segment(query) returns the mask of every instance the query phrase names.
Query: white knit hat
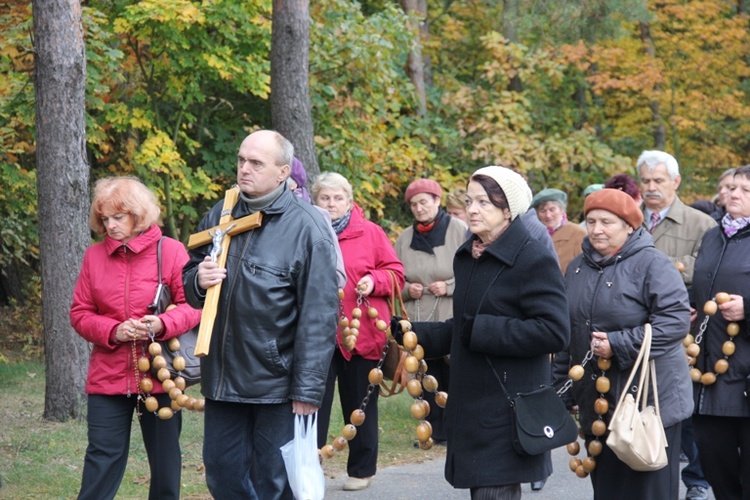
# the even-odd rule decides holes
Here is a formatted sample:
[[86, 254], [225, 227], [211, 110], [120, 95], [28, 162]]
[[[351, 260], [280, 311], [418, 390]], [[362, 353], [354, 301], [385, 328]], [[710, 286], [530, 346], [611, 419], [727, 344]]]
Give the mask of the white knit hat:
[[528, 185], [523, 177], [517, 173], [505, 167], [499, 166], [488, 166], [479, 169], [472, 174], [472, 177], [479, 175], [484, 175], [489, 177], [496, 181], [506, 196], [511, 214], [511, 221], [519, 215], [524, 213], [529, 209], [532, 198], [532, 193]]

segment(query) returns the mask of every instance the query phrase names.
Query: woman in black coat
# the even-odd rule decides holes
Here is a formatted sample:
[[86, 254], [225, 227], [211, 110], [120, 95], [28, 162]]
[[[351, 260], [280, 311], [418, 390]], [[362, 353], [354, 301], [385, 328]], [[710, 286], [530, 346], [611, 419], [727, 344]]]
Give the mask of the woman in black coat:
[[[550, 453], [533, 456], [521, 456], [514, 451], [511, 440], [511, 409], [493, 369], [500, 375], [509, 393], [529, 392], [544, 384], [550, 384], [550, 354], [563, 350], [569, 341], [569, 324], [564, 286], [556, 259], [539, 241], [530, 237], [518, 215], [527, 212], [531, 199], [531, 192], [522, 176], [504, 167], [490, 166], [477, 170], [469, 181], [466, 199], [468, 220], [473, 236], [459, 248], [454, 259], [455, 282], [453, 318], [447, 321], [414, 323], [413, 327], [425, 352], [425, 358], [451, 354], [450, 396], [446, 407], [448, 440], [445, 477], [455, 488], [470, 488], [472, 498], [516, 499], [521, 497], [521, 484], [545, 479], [552, 473]], [[400, 332], [394, 323], [394, 335], [398, 341]]]
[[[700, 347], [696, 367], [704, 376], [694, 384], [695, 412], [693, 419], [702, 469], [717, 499], [750, 500], [750, 325], [748, 320], [750, 307], [750, 192], [750, 164], [739, 168], [735, 171], [726, 208], [727, 214], [720, 220], [720, 225], [708, 231], [704, 237], [695, 264], [693, 288], [699, 311], [693, 334]], [[719, 303], [715, 315], [707, 318], [702, 306], [715, 297]], [[717, 374], [717, 361], [729, 363], [725, 372]], [[720, 293], [725, 294], [726, 301], [721, 299]]]

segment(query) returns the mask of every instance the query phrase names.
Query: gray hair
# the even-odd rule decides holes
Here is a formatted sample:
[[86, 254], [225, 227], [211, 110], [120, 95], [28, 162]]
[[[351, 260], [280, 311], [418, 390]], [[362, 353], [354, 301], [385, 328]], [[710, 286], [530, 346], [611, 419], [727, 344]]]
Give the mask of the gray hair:
[[734, 176], [735, 172], [736, 172], [737, 168], [730, 168], [726, 170], [718, 177], [717, 183], [721, 182], [723, 179], [729, 176]]
[[288, 165], [291, 167], [293, 161], [294, 155], [294, 147], [292, 143], [282, 135], [279, 133], [274, 131], [276, 135], [276, 138], [279, 149], [279, 166]]
[[334, 189], [342, 189], [348, 197], [349, 201], [353, 201], [353, 190], [351, 185], [347, 179], [340, 174], [333, 172], [322, 172], [315, 180], [311, 189], [313, 202], [316, 202], [320, 191], [325, 188]]
[[275, 160], [275, 165], [281, 167], [288, 164], [291, 172], [292, 163], [294, 158], [294, 147], [292, 143], [277, 131], [268, 129], [261, 129], [253, 132], [246, 136], [243, 141], [257, 134], [262, 136], [264, 140], [274, 140], [277, 148]]
[[639, 173], [642, 166], [646, 166], [647, 171], [653, 171], [657, 166], [662, 164], [665, 165], [667, 171], [671, 179], [673, 180], [680, 175], [678, 163], [672, 155], [663, 151], [655, 150], [648, 150], [642, 152], [636, 162], [636, 167]]

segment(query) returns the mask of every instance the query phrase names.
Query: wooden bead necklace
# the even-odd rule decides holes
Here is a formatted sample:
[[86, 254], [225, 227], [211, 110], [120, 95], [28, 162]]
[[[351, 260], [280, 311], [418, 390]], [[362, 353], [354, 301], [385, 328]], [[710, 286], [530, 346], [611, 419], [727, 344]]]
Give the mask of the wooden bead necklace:
[[[425, 374], [429, 367], [424, 359], [424, 350], [418, 343], [418, 336], [412, 329], [411, 323], [407, 320], [400, 320], [400, 327], [403, 333], [402, 344], [404, 349], [408, 354], [404, 361], [404, 368], [412, 378], [406, 382], [406, 390], [414, 400], [410, 408], [411, 416], [419, 422], [416, 428], [416, 436], [420, 449], [429, 450], [434, 444], [432, 437], [432, 426], [425, 418], [430, 414], [430, 403], [422, 398], [424, 390], [434, 393], [435, 403], [443, 409], [447, 403], [448, 393], [438, 390], [438, 381], [434, 376]], [[382, 381], [382, 371], [378, 370], [375, 380]]]
[[[429, 403], [422, 398], [423, 389], [435, 393], [435, 403], [444, 408], [447, 401], [448, 394], [438, 390], [438, 382], [432, 375], [425, 375], [428, 367], [424, 358], [424, 350], [418, 343], [417, 334], [411, 330], [411, 323], [406, 320], [401, 320], [401, 328], [404, 333], [403, 348], [408, 354], [404, 362], [404, 368], [412, 378], [407, 382], [406, 390], [415, 399], [410, 408], [411, 416], [419, 421], [416, 430], [416, 436], [421, 450], [429, 450], [434, 444], [432, 437], [432, 426], [428, 421], [424, 420], [430, 411]], [[337, 451], [341, 451], [346, 447], [348, 442], [355, 437], [357, 432], [356, 427], [360, 426], [366, 419], [365, 409], [373, 392], [378, 388], [383, 379], [382, 367], [390, 344], [386, 342], [383, 348], [379, 362], [368, 374], [369, 385], [366, 394], [359, 407], [352, 412], [349, 419], [350, 423], [344, 425], [341, 434], [334, 439], [331, 444], [324, 445], [319, 451], [320, 457], [325, 459], [332, 458]], [[389, 339], [393, 338], [390, 328], [386, 323], [385, 330]], [[378, 316], [370, 316], [374, 319]]]
[[690, 374], [691, 380], [695, 383], [701, 383], [705, 386], [709, 386], [716, 382], [718, 376], [727, 372], [729, 367], [729, 357], [735, 353], [736, 345], [733, 338], [739, 334], [740, 328], [738, 322], [729, 322], [726, 329], [729, 339], [723, 343], [722, 348], [723, 358], [718, 359], [714, 365], [714, 372], [707, 371], [703, 373], [695, 366], [697, 358], [701, 351], [700, 347], [709, 319], [717, 313], [719, 304], [725, 303], [731, 300], [730, 295], [724, 291], [716, 294], [714, 298], [705, 303], [703, 309], [705, 316], [699, 327], [698, 333], [694, 338], [691, 334], [687, 334], [683, 342], [686, 349], [687, 362], [690, 367]]
[[[611, 367], [611, 360], [600, 357], [597, 360], [597, 367], [601, 370], [601, 374], [596, 378], [595, 386], [599, 396], [594, 403], [594, 410], [598, 417], [592, 424], [591, 432], [595, 437], [587, 446], [587, 456], [582, 460], [577, 457], [580, 450], [580, 444], [576, 441], [569, 443], [566, 448], [568, 452], [572, 457], [569, 462], [569, 468], [580, 478], [586, 478], [596, 467], [596, 457], [602, 453], [603, 445], [600, 439], [607, 431], [607, 423], [603, 420], [609, 409], [609, 402], [604, 395], [610, 391], [611, 385], [606, 373]], [[593, 354], [589, 349], [581, 363], [570, 368], [569, 373], [569, 379], [562, 388], [558, 391], [558, 395], [563, 394], [576, 382], [582, 379], [585, 373], [584, 366], [593, 358]], [[580, 437], [585, 438], [584, 434], [579, 430]]]
[[360, 289], [357, 290], [358, 295], [356, 305], [352, 310], [350, 320], [346, 315], [343, 308], [344, 290], [339, 288], [338, 292], [339, 302], [339, 320], [338, 324], [341, 330], [341, 344], [346, 350], [350, 352], [354, 350], [360, 331], [362, 314], [365, 307], [367, 316], [372, 320], [376, 328], [380, 331], [386, 331], [389, 326], [384, 320], [378, 318], [379, 314], [378, 310], [371, 305]]
[[[185, 358], [178, 355], [174, 357], [172, 364], [173, 369], [179, 374], [173, 380], [171, 371], [167, 368], [168, 362], [162, 354], [162, 345], [155, 340], [155, 335], [151, 323], [148, 323], [150, 342], [146, 351], [146, 341], [132, 341], [131, 346], [134, 365], [135, 380], [138, 391], [138, 401], [143, 403], [147, 411], [153, 412], [160, 418], [164, 420], [170, 419], [175, 413], [183, 409], [198, 411], [203, 411], [205, 407], [205, 399], [190, 397], [184, 393], [187, 387], [186, 381], [179, 373], [185, 366]], [[164, 392], [170, 396], [171, 402], [170, 406], [159, 408], [158, 400], [151, 393], [154, 387], [154, 381], [151, 377], [152, 372], [156, 372], [156, 378], [161, 382]], [[173, 352], [178, 352], [180, 348], [179, 339], [175, 337], [166, 342], [167, 348]], [[137, 353], [136, 343], [140, 343], [141, 349], [140, 358]], [[141, 415], [138, 404], [135, 411], [140, 419]], [[128, 388], [128, 397], [131, 392]]]

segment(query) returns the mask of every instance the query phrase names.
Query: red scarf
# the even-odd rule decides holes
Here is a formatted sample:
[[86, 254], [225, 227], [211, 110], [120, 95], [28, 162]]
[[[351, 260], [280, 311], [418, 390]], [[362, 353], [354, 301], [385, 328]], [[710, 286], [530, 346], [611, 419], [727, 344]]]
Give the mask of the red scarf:
[[432, 230], [436, 224], [436, 220], [434, 218], [432, 221], [426, 224], [425, 224], [418, 222], [416, 225], [416, 229], [418, 232], [423, 234], [428, 232]]

